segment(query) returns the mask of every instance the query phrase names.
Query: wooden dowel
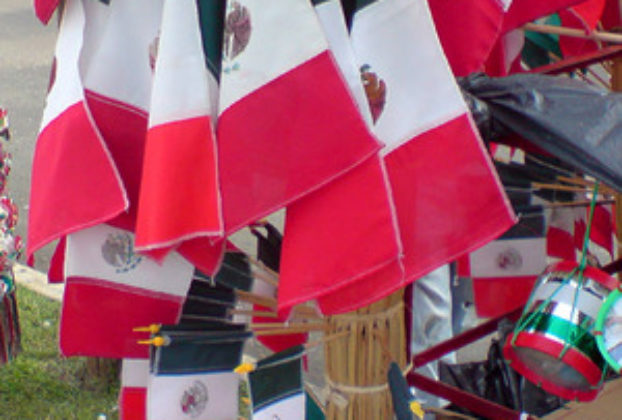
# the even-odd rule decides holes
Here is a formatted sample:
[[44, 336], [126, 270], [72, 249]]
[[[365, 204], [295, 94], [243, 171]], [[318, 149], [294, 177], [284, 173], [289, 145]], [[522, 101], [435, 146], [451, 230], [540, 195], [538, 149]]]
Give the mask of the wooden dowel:
[[241, 309], [229, 309], [228, 312], [231, 315], [243, 315], [255, 317], [275, 318], [279, 317], [278, 316], [276, 312], [266, 311], [257, 311]]
[[246, 292], [241, 290], [236, 290], [235, 292], [238, 299], [246, 302], [263, 306], [267, 307], [271, 309], [277, 309], [277, 299], [258, 295], [250, 292]]
[[322, 325], [318, 326], [308, 325], [309, 326], [301, 327], [279, 328], [253, 330], [254, 336], [279, 335], [296, 334], [307, 333], [313, 331], [324, 331], [326, 326]]
[[523, 27], [523, 29], [535, 32], [558, 35], [572, 37], [594, 40], [595, 41], [601, 41], [613, 43], [622, 43], [622, 34], [611, 33], [611, 32], [594, 31], [587, 33], [583, 30], [544, 24], [527, 23]]

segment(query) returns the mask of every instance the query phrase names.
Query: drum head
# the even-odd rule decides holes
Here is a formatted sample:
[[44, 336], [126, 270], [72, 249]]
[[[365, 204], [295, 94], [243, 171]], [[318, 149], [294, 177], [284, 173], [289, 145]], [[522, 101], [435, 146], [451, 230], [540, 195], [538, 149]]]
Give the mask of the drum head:
[[619, 289], [615, 289], [608, 297], [600, 310], [596, 321], [595, 328], [596, 341], [600, 351], [604, 358], [610, 366], [616, 373], [620, 373], [622, 362], [622, 293]]

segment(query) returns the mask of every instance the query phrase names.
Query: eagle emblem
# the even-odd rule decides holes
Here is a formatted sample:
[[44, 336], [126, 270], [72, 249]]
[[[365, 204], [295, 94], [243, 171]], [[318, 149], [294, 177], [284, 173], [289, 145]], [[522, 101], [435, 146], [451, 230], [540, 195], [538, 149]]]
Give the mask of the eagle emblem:
[[225, 66], [223, 70], [228, 73], [232, 70], [237, 70], [239, 67], [239, 63], [231, 63], [237, 56], [244, 51], [250, 40], [252, 30], [251, 21], [249, 10], [238, 2], [234, 1], [228, 8], [228, 10], [224, 25], [223, 54], [224, 59], [232, 64], [229, 66]]
[[523, 264], [523, 260], [521, 255], [519, 251], [513, 248], [508, 248], [497, 255], [496, 262], [498, 267], [503, 270], [510, 271], [516, 271], [520, 269]]
[[206, 407], [209, 398], [207, 388], [201, 381], [194, 381], [190, 387], [184, 391], [180, 403], [181, 409], [184, 414], [188, 415], [192, 418], [195, 418], [202, 414]]
[[124, 273], [133, 269], [142, 261], [143, 257], [134, 252], [134, 248], [133, 239], [131, 235], [127, 233], [121, 233], [117, 234], [109, 234], [101, 248], [101, 253], [103, 258], [107, 263], [115, 268], [115, 272], [120, 273]]
[[366, 64], [360, 68], [361, 78], [372, 116], [374, 124], [380, 117], [385, 107], [387, 90], [386, 84], [375, 72], [370, 71], [371, 67]]

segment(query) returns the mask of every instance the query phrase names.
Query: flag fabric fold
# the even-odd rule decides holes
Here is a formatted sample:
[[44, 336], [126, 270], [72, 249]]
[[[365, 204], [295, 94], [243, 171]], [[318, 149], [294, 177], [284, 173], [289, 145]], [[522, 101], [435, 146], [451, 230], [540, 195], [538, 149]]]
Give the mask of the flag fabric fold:
[[490, 54], [500, 34], [505, 14], [512, 2], [511, 0], [478, 0], [466, 2], [459, 2], [444, 0], [429, 0], [429, 4], [437, 32], [445, 54], [455, 76], [462, 77], [476, 71], [481, 71], [484, 63]]
[[83, 90], [81, 70], [78, 65], [82, 58], [81, 50], [85, 44], [85, 12], [81, 0], [68, 0], [66, 4], [57, 43], [52, 72], [53, 77], [43, 116], [42, 127], [37, 140], [33, 161], [28, 228], [27, 252], [29, 256], [49, 242], [71, 232], [109, 220], [127, 209], [129, 204], [124, 186], [117, 168], [88, 107]]
[[386, 90], [386, 103], [373, 128], [375, 135], [387, 145], [382, 151], [391, 186], [403, 251], [401, 260], [318, 299], [323, 311], [344, 312], [380, 299], [436, 268], [485, 244], [500, 235], [514, 223], [514, 215], [508, 201], [442, 52], [426, 2], [421, 0], [363, 1], [354, 15], [351, 32], [352, 43], [359, 65], [365, 66], [379, 79], [383, 80]]
[[[366, 274], [397, 260], [400, 248], [396, 217], [384, 161], [379, 155], [375, 155], [343, 176], [289, 205], [287, 209], [278, 300], [280, 312], [296, 304], [328, 294], [355, 281]], [[367, 75], [357, 66], [349, 38], [345, 19], [339, 1], [331, 0], [316, 3], [315, 9], [326, 35], [332, 53], [353, 97], [357, 102], [357, 110], [370, 127], [373, 123], [374, 112], [368, 104], [367, 88], [370, 98], [376, 96], [383, 102], [382, 92], [375, 91], [371, 76]], [[362, 81], [362, 77], [368, 77], [366, 87]], [[341, 144], [337, 140], [334, 147], [339, 148]]]
[[346, 173], [377, 151], [380, 145], [369, 135], [328, 49], [327, 43], [311, 4], [306, 0], [275, 0], [268, 3], [257, 0], [227, 1], [223, 46], [217, 137], [225, 232], [230, 233], [278, 209]]
[[136, 249], [143, 251], [174, 246], [185, 240], [198, 237], [216, 238], [222, 235], [223, 229], [218, 182], [214, 128], [214, 117], [216, 113], [217, 80], [208, 70], [203, 50], [197, 1], [192, 0], [166, 1], [163, 8], [162, 25], [154, 47], [156, 57], [143, 171], [142, 175], [136, 235]]
[[106, 225], [99, 225], [67, 236], [65, 270], [66, 284], [64, 293], [60, 329], [60, 347], [63, 355], [81, 355], [118, 358], [140, 358], [148, 356], [148, 347], [137, 344], [137, 340], [146, 338], [144, 333], [132, 332], [133, 328], [158, 323], [174, 323], [178, 321], [184, 300], [193, 277], [194, 267], [177, 253], [170, 254], [162, 263], [157, 263], [133, 251], [133, 233]]

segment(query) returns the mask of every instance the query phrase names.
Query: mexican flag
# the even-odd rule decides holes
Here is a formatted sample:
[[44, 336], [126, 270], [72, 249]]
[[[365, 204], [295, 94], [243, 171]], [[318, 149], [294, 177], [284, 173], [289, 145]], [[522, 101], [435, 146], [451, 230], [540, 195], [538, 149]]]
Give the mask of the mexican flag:
[[147, 388], [149, 377], [149, 359], [123, 359], [121, 370], [121, 384], [118, 403], [119, 407], [119, 416], [120, 420], [146, 420], [146, 400]]
[[[218, 16], [224, 11], [221, 2], [197, 2], [193, 0], [167, 0], [164, 4], [160, 31], [154, 45], [155, 64], [146, 144], [136, 231], [136, 248], [142, 251], [172, 247], [186, 240], [199, 237], [217, 238], [222, 235], [223, 228], [218, 178], [216, 143], [214, 129], [217, 110], [218, 87], [217, 74], [210, 73], [202, 37], [200, 11], [213, 16], [212, 21], [222, 23]], [[219, 31], [218, 25], [213, 25], [203, 31]]]
[[147, 419], [152, 420], [183, 420], [187, 419], [206, 420], [234, 420], [238, 419], [239, 383], [239, 375], [232, 370], [240, 364], [243, 344], [248, 333], [225, 333], [209, 336], [198, 332], [194, 334], [169, 332], [169, 345], [154, 348], [147, 394]]
[[[288, 206], [285, 227], [279, 291], [279, 310], [286, 309], [298, 303], [317, 298], [354, 282], [359, 278], [397, 260], [401, 246], [397, 226], [397, 221], [388, 177], [384, 161], [380, 155], [376, 154], [348, 173]], [[356, 63], [340, 1], [335, 0], [325, 1], [315, 1], [315, 9], [328, 40], [331, 52], [357, 105], [357, 110], [370, 128], [379, 115], [368, 104], [366, 90], [380, 101], [384, 101], [381, 85], [376, 87], [370, 79], [364, 88], [361, 70]], [[334, 147], [341, 147], [338, 139]]]
[[370, 108], [378, 114], [373, 131], [386, 145], [382, 151], [391, 186], [404, 255], [399, 262], [391, 264], [319, 300], [323, 311], [342, 312], [370, 303], [387, 295], [464, 253], [480, 247], [501, 234], [514, 223], [514, 215], [493, 167], [443, 54], [427, 3], [423, 0], [360, 0], [353, 17], [351, 39], [357, 61], [370, 80], [382, 81], [387, 96], [384, 102], [370, 102]]
[[348, 172], [376, 152], [380, 145], [369, 133], [329, 51], [328, 45], [312, 6], [308, 0], [229, 0], [227, 4], [222, 55], [218, 124], [217, 129], [218, 151], [225, 231], [230, 233], [280, 208]]
[[306, 396], [303, 389], [302, 370], [302, 356], [304, 348], [300, 346], [296, 346], [287, 350], [277, 353], [258, 362], [256, 368], [248, 374], [252, 405], [252, 420], [272, 420], [276, 419], [299, 420], [305, 420], [306, 402]]
[[[96, 123], [85, 96], [84, 83], [87, 50], [89, 41], [83, 0], [68, 0], [65, 5], [62, 22], [59, 32], [52, 71], [50, 88], [34, 153], [30, 195], [27, 246], [27, 254], [31, 255], [44, 245], [68, 233], [109, 220], [126, 210], [129, 204], [125, 188], [109, 147]], [[147, 19], [139, 26], [149, 24]]]
[[60, 348], [64, 355], [82, 355], [117, 358], [140, 358], [148, 356], [148, 346], [138, 345], [137, 340], [146, 338], [145, 333], [132, 332], [133, 328], [158, 323], [175, 323], [179, 318], [184, 300], [193, 277], [194, 267], [177, 253], [172, 253], [161, 263], [157, 263], [135, 252], [133, 245], [134, 237], [131, 232], [103, 224], [67, 236], [65, 271], [66, 283], [61, 314], [60, 337]]

